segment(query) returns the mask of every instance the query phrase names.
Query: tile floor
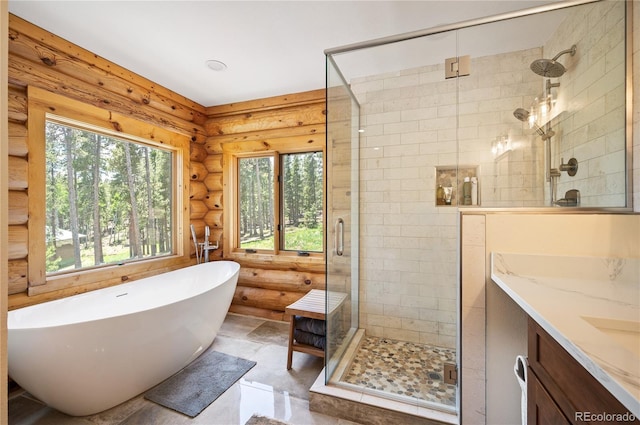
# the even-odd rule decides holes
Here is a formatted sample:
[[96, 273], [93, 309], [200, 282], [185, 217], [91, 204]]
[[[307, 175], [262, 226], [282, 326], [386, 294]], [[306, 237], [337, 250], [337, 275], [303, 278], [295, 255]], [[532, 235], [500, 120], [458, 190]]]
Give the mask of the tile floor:
[[445, 348], [370, 336], [366, 336], [361, 343], [349, 368], [341, 380], [345, 382], [363, 387], [450, 406], [456, 406], [456, 385], [443, 383], [444, 363], [455, 363], [456, 359], [455, 350]]
[[355, 423], [333, 417], [309, 411], [308, 391], [323, 367], [323, 359], [297, 352], [293, 356], [293, 369], [286, 371], [288, 323], [268, 321], [252, 317], [229, 314], [211, 348], [232, 355], [256, 361], [257, 365], [246, 374], [199, 415], [193, 419], [144, 399], [141, 395], [104, 412], [84, 417], [70, 417], [38, 402], [22, 391], [13, 392], [9, 397], [9, 425], [111, 425], [115, 424], [124, 425], [179, 425], [183, 424], [198, 425], [244, 425], [254, 413], [281, 420], [290, 424], [347, 425]]

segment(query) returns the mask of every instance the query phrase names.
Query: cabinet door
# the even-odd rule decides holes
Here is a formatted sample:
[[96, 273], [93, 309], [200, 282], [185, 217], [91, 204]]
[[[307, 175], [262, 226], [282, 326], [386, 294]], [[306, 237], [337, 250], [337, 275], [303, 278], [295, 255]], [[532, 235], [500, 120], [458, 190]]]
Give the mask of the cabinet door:
[[527, 387], [527, 425], [570, 425], [571, 423], [563, 414], [560, 409], [539, 381], [531, 369], [529, 368]]
[[[533, 320], [529, 318], [528, 358], [530, 369], [554, 403], [571, 423], [581, 424], [586, 422], [581, 420], [581, 415], [586, 412], [595, 415], [605, 413], [612, 414], [629, 415], [628, 410], [557, 342]], [[636, 419], [629, 423], [640, 424], [640, 419]]]

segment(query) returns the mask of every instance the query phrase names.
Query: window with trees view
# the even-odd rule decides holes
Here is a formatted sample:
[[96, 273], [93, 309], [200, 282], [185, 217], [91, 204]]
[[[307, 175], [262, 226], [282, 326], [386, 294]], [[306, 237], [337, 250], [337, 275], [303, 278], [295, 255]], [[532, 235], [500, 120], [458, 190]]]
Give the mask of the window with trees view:
[[239, 248], [247, 250], [259, 250], [311, 252], [323, 252], [323, 163], [322, 152], [304, 152], [300, 153], [276, 154], [268, 156], [238, 158], [238, 212]]
[[51, 273], [110, 264], [118, 264], [139, 259], [172, 254], [172, 218], [173, 159], [171, 152], [150, 145], [114, 137], [53, 120], [47, 120], [45, 129], [46, 149], [46, 272]]

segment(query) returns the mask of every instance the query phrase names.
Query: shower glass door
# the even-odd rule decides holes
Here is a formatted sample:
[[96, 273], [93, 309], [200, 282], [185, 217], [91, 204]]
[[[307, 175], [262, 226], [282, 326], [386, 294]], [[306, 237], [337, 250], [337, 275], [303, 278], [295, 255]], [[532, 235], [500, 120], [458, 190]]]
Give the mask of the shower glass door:
[[359, 106], [331, 57], [327, 57], [327, 122], [326, 135], [327, 139], [326, 170], [327, 221], [326, 242], [326, 272], [327, 314], [326, 369], [325, 378], [327, 383], [332, 376], [353, 336], [358, 328], [359, 304], [358, 270], [359, 212]]

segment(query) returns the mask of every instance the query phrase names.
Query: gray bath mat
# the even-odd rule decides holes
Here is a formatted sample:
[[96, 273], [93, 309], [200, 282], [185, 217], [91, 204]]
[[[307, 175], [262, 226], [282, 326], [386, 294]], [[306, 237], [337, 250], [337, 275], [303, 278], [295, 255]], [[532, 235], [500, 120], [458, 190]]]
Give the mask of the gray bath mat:
[[196, 416], [223, 393], [256, 364], [255, 362], [211, 350], [177, 373], [160, 384], [145, 393], [145, 398], [166, 407], [192, 417]]

